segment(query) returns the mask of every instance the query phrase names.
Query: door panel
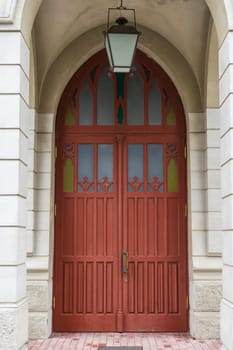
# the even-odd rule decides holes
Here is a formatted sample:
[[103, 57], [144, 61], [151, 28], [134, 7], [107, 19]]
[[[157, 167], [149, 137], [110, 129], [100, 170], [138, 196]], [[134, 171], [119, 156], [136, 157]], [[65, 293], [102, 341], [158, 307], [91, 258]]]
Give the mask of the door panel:
[[[167, 153], [167, 145], [170, 141], [168, 135], [164, 139], [160, 136], [161, 143], [156, 144], [147, 136], [142, 137], [137, 136], [136, 141], [134, 137], [127, 137], [125, 152], [125, 166], [128, 170], [125, 181], [125, 189], [128, 185], [128, 191], [124, 191], [124, 210], [126, 214], [124, 218], [123, 249], [128, 250], [129, 271], [124, 276], [123, 290], [124, 312], [125, 317], [124, 328], [127, 332], [137, 329], [147, 331], [162, 330], [164, 326], [155, 320], [161, 317], [166, 318], [166, 330], [174, 331], [174, 324], [185, 310], [183, 301], [186, 296], [179, 287], [185, 274], [184, 265], [185, 259], [183, 254], [180, 234], [182, 234], [182, 201], [178, 192], [171, 193], [167, 185], [168, 169], [169, 153]], [[183, 325], [181, 321], [178, 330], [185, 326], [185, 319]], [[176, 149], [176, 140], [172, 139], [173, 144]]]
[[[74, 138], [66, 140], [66, 144], [72, 144], [76, 152], [77, 161], [74, 161], [74, 173], [77, 180], [73, 182], [76, 190], [71, 193], [63, 192], [59, 213], [60, 222], [56, 233], [60, 235], [56, 245], [57, 255], [61, 265], [57, 273], [57, 277], [62, 287], [57, 294], [58, 306], [57, 329], [64, 330], [73, 330], [78, 329], [83, 331], [94, 330], [111, 330], [115, 328], [115, 315], [117, 308], [116, 278], [117, 274], [117, 234], [116, 219], [117, 197], [114, 189], [116, 179], [114, 161], [115, 145], [111, 143], [109, 137], [104, 144], [102, 138], [94, 139], [92, 143], [83, 141], [79, 143]], [[93, 320], [97, 321], [94, 329], [90, 324]], [[103, 166], [107, 163], [108, 167]]]

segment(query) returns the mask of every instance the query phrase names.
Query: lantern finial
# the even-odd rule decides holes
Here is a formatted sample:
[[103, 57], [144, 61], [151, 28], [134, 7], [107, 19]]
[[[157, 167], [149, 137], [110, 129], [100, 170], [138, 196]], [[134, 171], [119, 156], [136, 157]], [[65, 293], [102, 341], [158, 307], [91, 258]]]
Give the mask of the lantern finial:
[[[105, 39], [105, 45], [111, 69], [114, 72], [130, 72], [135, 54], [138, 40], [139, 36], [141, 33], [137, 31], [136, 26], [136, 20], [135, 9], [127, 9], [123, 4], [123, 0], [121, 0], [120, 6], [113, 8], [108, 8], [108, 16], [107, 29], [104, 33]], [[115, 24], [110, 27], [111, 14], [115, 11], [119, 12], [120, 9], [120, 16], [115, 20]], [[126, 16], [130, 14], [130, 12], [132, 16], [132, 20], [130, 24]]]

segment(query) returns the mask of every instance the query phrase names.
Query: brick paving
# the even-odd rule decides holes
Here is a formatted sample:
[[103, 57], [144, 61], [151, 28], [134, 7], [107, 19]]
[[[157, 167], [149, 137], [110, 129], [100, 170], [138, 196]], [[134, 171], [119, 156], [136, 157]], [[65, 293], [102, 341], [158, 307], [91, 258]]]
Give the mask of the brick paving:
[[187, 334], [150, 333], [54, 333], [49, 339], [43, 340], [34, 340], [29, 342], [28, 347], [29, 350], [96, 350], [100, 347], [111, 346], [142, 346], [144, 350], [220, 350], [221, 345], [219, 340], [198, 340], [191, 337]]

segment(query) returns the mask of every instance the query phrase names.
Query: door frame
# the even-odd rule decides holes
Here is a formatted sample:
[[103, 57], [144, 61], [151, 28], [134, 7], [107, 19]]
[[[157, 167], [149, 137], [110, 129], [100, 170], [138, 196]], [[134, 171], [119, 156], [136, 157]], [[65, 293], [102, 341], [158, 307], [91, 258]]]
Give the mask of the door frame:
[[[187, 227], [187, 221], [186, 223], [186, 260], [187, 264], [186, 269], [187, 270], [186, 274], [187, 278], [186, 281], [186, 285], [187, 295], [188, 293], [188, 243], [187, 245], [188, 241], [187, 232], [188, 232]], [[58, 112], [57, 123], [56, 131], [58, 131], [57, 130], [59, 123], [59, 114], [62, 114], [63, 112], [63, 106], [60, 105]], [[184, 118], [184, 124], [185, 122], [185, 117], [182, 105], [180, 100], [183, 118]], [[87, 129], [86, 131], [84, 127], [82, 134], [82, 136], [87, 135]], [[186, 186], [186, 197], [187, 195], [187, 174], [185, 178], [186, 183], [185, 188]], [[54, 279], [56, 278], [55, 267], [55, 263], [54, 266]], [[106, 128], [105, 132], [103, 129], [103, 132], [104, 134], [108, 132], [108, 128]], [[56, 132], [56, 137], [57, 138], [59, 138], [59, 133]], [[66, 100], [67, 97], [66, 90], [64, 94]], [[138, 51], [138, 55], [144, 55], [143, 53], [139, 52]], [[161, 69], [160, 67], [162, 74], [167, 74]], [[56, 240], [56, 229], [55, 231], [55, 242]], [[187, 167], [186, 160], [184, 166]], [[184, 134], [183, 133], [184, 140], [186, 135]], [[93, 57], [89, 60], [89, 61], [93, 60]], [[172, 89], [174, 89], [174, 87], [172, 83]], [[70, 80], [72, 81], [75, 77], [74, 77]], [[185, 126], [183, 132], [185, 133]], [[186, 204], [187, 202], [187, 197], [186, 199]], [[154, 64], [156, 64], [155, 61]], [[187, 303], [187, 301], [184, 302]], [[75, 75], [76, 76], [77, 72]], [[167, 78], [170, 80], [168, 77]]]

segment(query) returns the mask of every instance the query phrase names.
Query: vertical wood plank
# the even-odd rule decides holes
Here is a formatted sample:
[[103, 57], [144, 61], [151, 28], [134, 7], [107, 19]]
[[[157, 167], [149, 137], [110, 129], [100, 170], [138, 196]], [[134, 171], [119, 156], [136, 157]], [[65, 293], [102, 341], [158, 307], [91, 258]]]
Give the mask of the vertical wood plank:
[[87, 207], [86, 212], [86, 233], [87, 245], [86, 252], [87, 256], [93, 256], [94, 254], [94, 229], [93, 216], [94, 212], [93, 211], [94, 203], [94, 199], [92, 198], [87, 198], [86, 203]]
[[104, 292], [105, 288], [104, 283], [104, 263], [102, 262], [98, 262], [96, 265], [96, 290], [96, 312], [99, 313], [104, 313]]
[[155, 263], [151, 262], [149, 262], [148, 265], [148, 272], [147, 270], [148, 276], [148, 313], [155, 313]]
[[136, 280], [137, 288], [137, 313], [144, 313], [144, 262], [138, 262], [137, 267], [137, 282]]
[[85, 231], [84, 230], [84, 207], [84, 199], [82, 198], [77, 198], [76, 201], [76, 225], [77, 229], [76, 240], [76, 255], [79, 256], [84, 256], [85, 252], [84, 247], [85, 240], [84, 235]]
[[94, 267], [93, 269], [93, 264], [92, 262], [88, 262], [87, 264], [86, 262], [86, 313], [93, 313], [93, 300], [94, 296], [93, 291], [94, 284], [93, 283], [93, 277], [94, 279], [93, 273]]
[[177, 199], [178, 198], [168, 198], [167, 201], [167, 210], [168, 214], [167, 214], [169, 219], [167, 225], [168, 245], [168, 255], [171, 256], [178, 256], [179, 251], [178, 247], [180, 243], [179, 236], [179, 229], [178, 225], [179, 219], [178, 221], [179, 211], [179, 205]]
[[74, 239], [74, 199], [72, 198], [66, 198], [64, 199], [63, 220], [62, 241], [62, 255], [65, 256], [70, 256], [74, 255], [74, 243], [73, 245]]
[[169, 276], [168, 282], [168, 303], [169, 301], [168, 309], [169, 313], [177, 313], [179, 310], [178, 302], [179, 298], [178, 278], [178, 267], [177, 263], [169, 263], [168, 266], [168, 278]]
[[64, 263], [63, 266], [63, 282], [64, 280], [63, 289], [63, 313], [72, 313], [73, 311], [73, 276], [73, 263]]
[[128, 312], [130, 313], [134, 313], [135, 311], [135, 294], [136, 290], [135, 285], [135, 264], [133, 263], [129, 263], [129, 273], [128, 290]]
[[84, 264], [83, 262], [79, 262], [78, 264], [77, 262], [77, 278], [76, 297], [76, 312], [79, 313], [83, 313], [84, 311]]
[[157, 244], [156, 243], [157, 229], [156, 231], [157, 225], [156, 226], [157, 216], [157, 211], [155, 216], [155, 203], [156, 199], [152, 198], [148, 198], [147, 202], [148, 204], [147, 217], [148, 237], [148, 248], [147, 255], [150, 256], [155, 256], [156, 248]]
[[164, 276], [164, 267], [163, 263], [158, 263], [157, 266], [157, 307], [158, 313], [164, 313], [165, 309], [165, 301]]
[[114, 291], [113, 286], [113, 279], [114, 281], [113, 274], [113, 263], [106, 263], [106, 312], [108, 313], [112, 313], [113, 311], [113, 295]]
[[104, 207], [104, 199], [102, 198], [97, 198], [96, 201], [97, 205], [96, 206], [97, 211], [96, 218], [97, 222], [96, 227], [96, 252], [97, 256], [103, 256], [104, 254], [104, 222], [105, 218]]

